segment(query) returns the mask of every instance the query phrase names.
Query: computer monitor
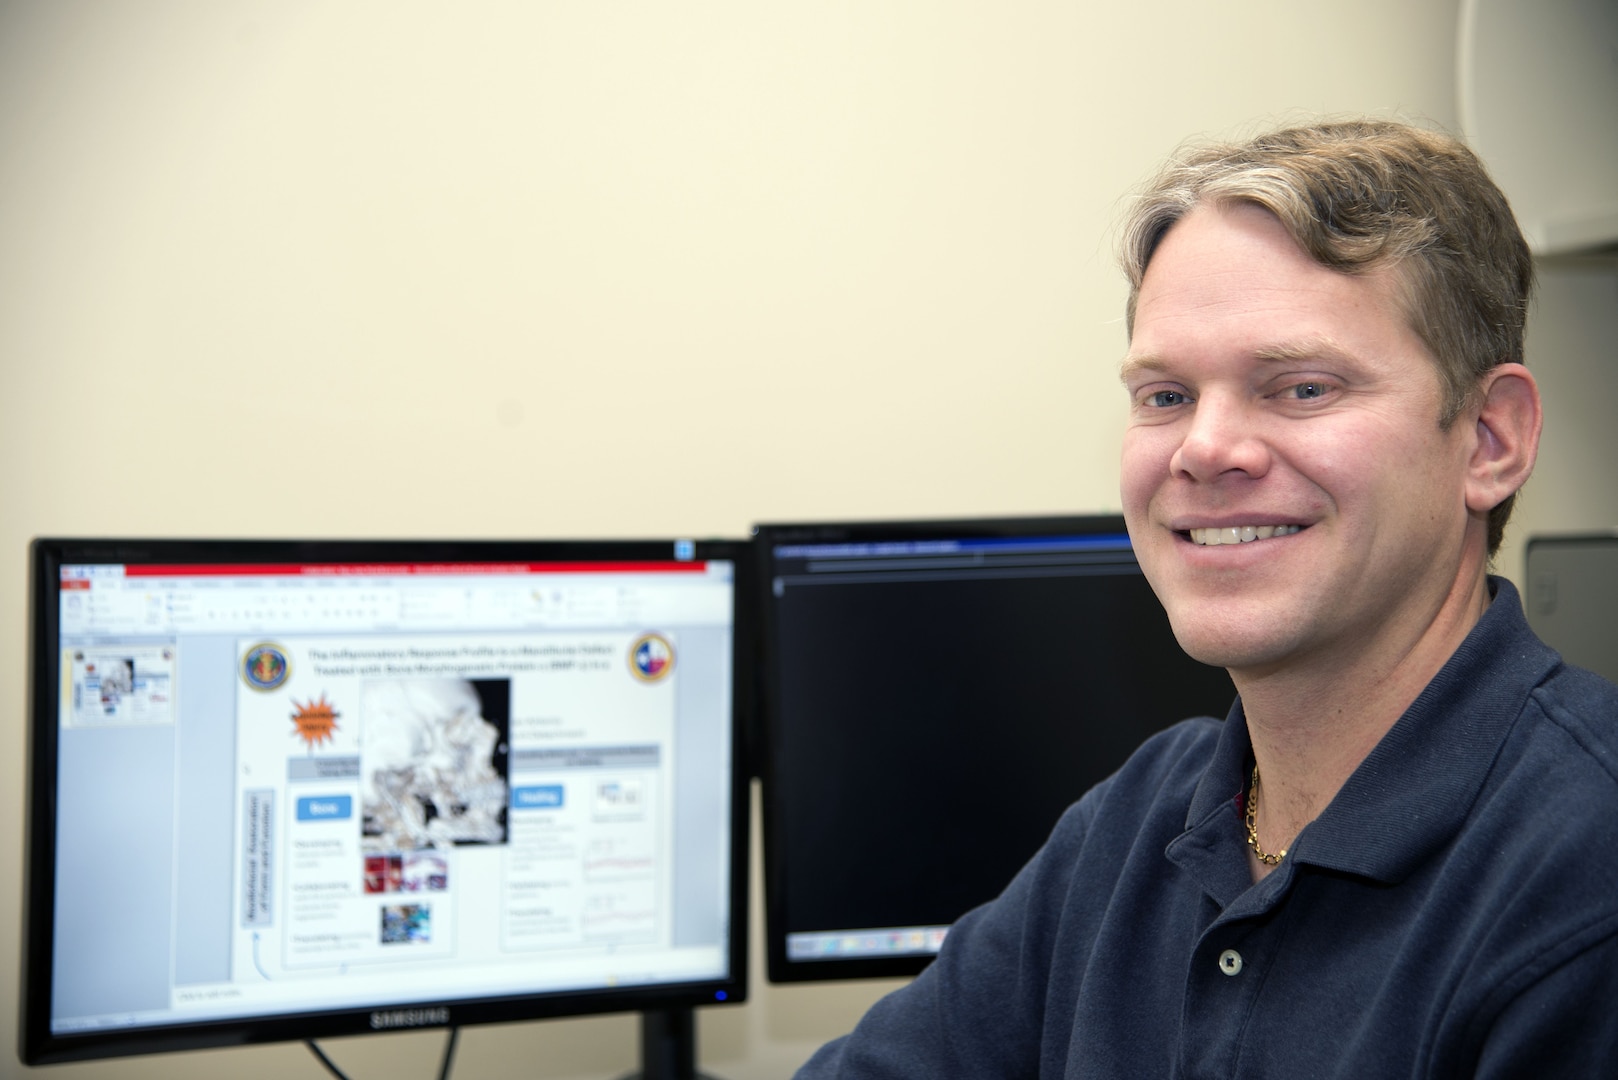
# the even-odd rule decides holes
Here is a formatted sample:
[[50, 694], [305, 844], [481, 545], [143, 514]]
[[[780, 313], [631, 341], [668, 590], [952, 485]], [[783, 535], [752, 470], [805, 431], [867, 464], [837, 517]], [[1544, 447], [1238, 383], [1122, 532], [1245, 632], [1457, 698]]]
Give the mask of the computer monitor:
[[353, 542], [46, 540], [32, 544], [31, 689], [22, 1059], [31, 1064], [190, 1048], [614, 1011], [643, 1011], [647, 1030], [689, 1040], [691, 1007], [745, 998], [747, 776], [738, 739], [747, 690], [750, 547], [746, 542]]
[[1618, 683], [1618, 529], [1604, 533], [1556, 534], [1533, 535], [1527, 539], [1525, 559], [1527, 586], [1524, 601], [1528, 621], [1537, 635], [1572, 664], [1586, 668]]
[[754, 530], [761, 576], [764, 841], [768, 978], [777, 982], [916, 974], [931, 960], [955, 919], [998, 894], [1041, 844], [1065, 808], [1119, 766], [1147, 736], [1191, 715], [1226, 715], [1235, 695], [1226, 672], [1191, 661], [1175, 643], [1165, 614], [1138, 568], [1120, 516], [996, 520], [763, 525]]

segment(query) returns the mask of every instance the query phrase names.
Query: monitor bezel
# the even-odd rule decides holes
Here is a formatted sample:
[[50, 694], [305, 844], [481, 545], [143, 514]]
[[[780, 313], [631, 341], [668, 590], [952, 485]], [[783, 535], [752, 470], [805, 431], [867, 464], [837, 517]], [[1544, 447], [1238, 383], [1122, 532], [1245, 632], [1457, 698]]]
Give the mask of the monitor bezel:
[[771, 616], [773, 551], [775, 544], [846, 543], [940, 539], [987, 540], [1017, 537], [1127, 534], [1125, 519], [1118, 513], [1014, 517], [868, 520], [756, 524], [753, 529], [756, 556], [759, 648], [756, 743], [765, 750], [754, 761], [761, 780], [766, 980], [779, 984], [855, 979], [912, 977], [920, 973], [934, 958], [929, 952], [883, 957], [848, 957], [811, 961], [789, 961], [786, 946], [787, 867], [782, 856], [782, 814], [777, 803], [777, 764], [770, 748], [782, 745], [776, 731], [780, 722], [778, 674], [768, 660], [779, 651], [774, 620]]
[[[340, 539], [159, 539], [35, 538], [30, 545], [29, 690], [26, 764], [19, 1058], [32, 1065], [363, 1034], [625, 1012], [678, 1013], [703, 1005], [743, 1003], [748, 994], [748, 891], [750, 774], [747, 739], [754, 696], [751, 684], [755, 617], [753, 547], [747, 540], [625, 539], [464, 540]], [[68, 1034], [51, 1032], [56, 866], [57, 787], [40, 778], [53, 775], [57, 764], [58, 650], [41, 647], [58, 639], [60, 566], [101, 563], [230, 564], [249, 563], [664, 562], [720, 560], [734, 562], [727, 974], [681, 983], [408, 1002]], [[374, 1014], [403, 1011], [422, 1021], [376, 1027]]]

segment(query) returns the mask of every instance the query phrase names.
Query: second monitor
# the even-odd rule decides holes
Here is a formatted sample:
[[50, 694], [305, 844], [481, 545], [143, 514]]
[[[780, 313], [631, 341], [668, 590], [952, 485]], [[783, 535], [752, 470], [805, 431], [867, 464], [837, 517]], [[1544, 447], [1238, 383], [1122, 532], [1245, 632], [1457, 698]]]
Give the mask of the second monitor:
[[772, 982], [914, 974], [930, 961], [954, 920], [999, 892], [1041, 844], [1065, 807], [1117, 768], [1144, 738], [1187, 716], [1226, 713], [1235, 695], [1227, 674], [1185, 656], [1134, 557], [1121, 516], [1096, 516], [964, 521], [767, 525], [756, 528], [763, 621], [765, 871], [768, 973]]

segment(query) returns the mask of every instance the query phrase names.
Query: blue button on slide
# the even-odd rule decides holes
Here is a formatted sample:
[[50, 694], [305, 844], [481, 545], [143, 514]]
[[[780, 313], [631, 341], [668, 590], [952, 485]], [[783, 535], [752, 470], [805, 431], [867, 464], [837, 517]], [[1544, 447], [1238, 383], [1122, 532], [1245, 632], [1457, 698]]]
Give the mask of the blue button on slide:
[[551, 809], [560, 808], [564, 801], [564, 785], [554, 784], [552, 785], [533, 785], [513, 788], [511, 804], [514, 809]]
[[348, 795], [330, 795], [298, 798], [296, 805], [297, 821], [348, 820], [352, 815], [352, 798]]

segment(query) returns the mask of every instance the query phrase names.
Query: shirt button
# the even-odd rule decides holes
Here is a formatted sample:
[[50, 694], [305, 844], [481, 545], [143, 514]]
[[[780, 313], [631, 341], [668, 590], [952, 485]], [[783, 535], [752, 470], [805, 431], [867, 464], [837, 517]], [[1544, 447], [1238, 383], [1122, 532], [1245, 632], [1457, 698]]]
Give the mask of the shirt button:
[[1228, 976], [1235, 976], [1241, 972], [1243, 965], [1243, 959], [1239, 952], [1233, 949], [1227, 949], [1220, 956], [1218, 961], [1221, 972]]

